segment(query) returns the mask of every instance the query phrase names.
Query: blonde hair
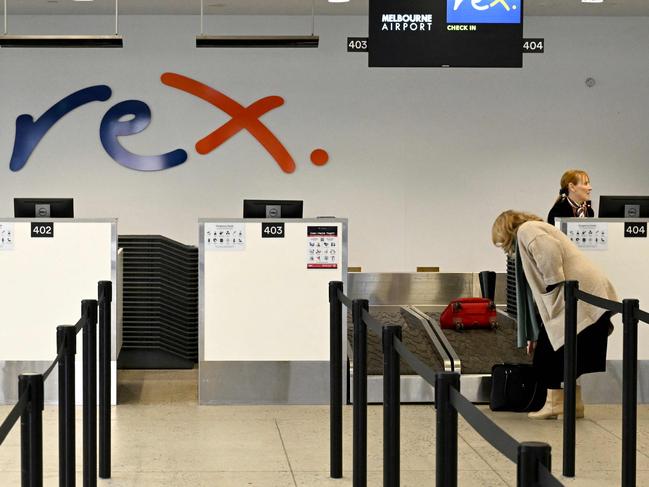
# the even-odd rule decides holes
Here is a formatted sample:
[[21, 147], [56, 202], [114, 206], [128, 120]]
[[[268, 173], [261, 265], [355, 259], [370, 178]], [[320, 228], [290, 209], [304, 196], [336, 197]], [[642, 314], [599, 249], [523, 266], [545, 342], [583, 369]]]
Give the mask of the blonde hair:
[[513, 254], [514, 250], [517, 232], [519, 227], [524, 223], [528, 221], [543, 221], [542, 218], [530, 213], [523, 212], [512, 210], [507, 210], [500, 214], [493, 223], [492, 230], [492, 241], [494, 245], [503, 249], [509, 255]]
[[555, 203], [562, 199], [563, 197], [568, 195], [569, 191], [569, 184], [571, 183], [575, 185], [586, 182], [590, 180], [588, 173], [586, 171], [578, 169], [572, 169], [565, 172], [562, 176], [560, 182], [560, 193], [558, 197], [555, 201]]

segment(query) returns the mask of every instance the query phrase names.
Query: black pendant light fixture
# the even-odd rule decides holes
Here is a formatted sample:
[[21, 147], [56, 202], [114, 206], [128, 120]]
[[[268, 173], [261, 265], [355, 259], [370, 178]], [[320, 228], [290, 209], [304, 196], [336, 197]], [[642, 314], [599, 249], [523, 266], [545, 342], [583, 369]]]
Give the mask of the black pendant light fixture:
[[4, 34], [0, 36], [0, 47], [5, 48], [123, 48], [123, 38], [118, 34], [119, 22], [119, 0], [115, 0], [115, 35], [8, 35], [8, 15], [7, 0], [3, 0], [4, 4]]
[[201, 0], [200, 23], [200, 35], [196, 36], [196, 48], [317, 48], [319, 45], [319, 36], [314, 35], [315, 25], [315, 17], [314, 6], [315, 0], [312, 0], [312, 26], [311, 35], [282, 35], [268, 36], [250, 35], [252, 36], [239, 35], [217, 36], [204, 34], [204, 0]]

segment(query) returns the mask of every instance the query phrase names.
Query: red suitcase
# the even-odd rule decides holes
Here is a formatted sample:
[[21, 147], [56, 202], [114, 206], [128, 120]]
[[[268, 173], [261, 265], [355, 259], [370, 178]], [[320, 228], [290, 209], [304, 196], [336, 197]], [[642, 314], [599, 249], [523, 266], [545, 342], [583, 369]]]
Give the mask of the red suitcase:
[[440, 317], [440, 325], [445, 329], [449, 328], [459, 330], [470, 328], [486, 328], [495, 329], [497, 326], [497, 316], [495, 304], [491, 300], [484, 298], [461, 298], [452, 301], [444, 310]]

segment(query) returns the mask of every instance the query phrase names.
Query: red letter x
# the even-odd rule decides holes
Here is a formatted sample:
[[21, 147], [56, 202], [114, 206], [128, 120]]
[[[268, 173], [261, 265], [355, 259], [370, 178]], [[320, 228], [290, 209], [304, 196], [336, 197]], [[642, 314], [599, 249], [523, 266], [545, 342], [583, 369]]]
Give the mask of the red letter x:
[[229, 97], [218, 91], [193, 79], [174, 73], [165, 73], [160, 77], [163, 84], [173, 87], [191, 94], [204, 100], [220, 109], [232, 117], [229, 121], [196, 143], [196, 150], [201, 154], [207, 154], [218, 147], [241, 130], [245, 129], [258, 140], [261, 145], [269, 152], [284, 172], [291, 173], [295, 171], [295, 162], [284, 146], [275, 136], [258, 118], [271, 110], [283, 105], [284, 101], [281, 97], [271, 96], [260, 99], [248, 107], [244, 107]]

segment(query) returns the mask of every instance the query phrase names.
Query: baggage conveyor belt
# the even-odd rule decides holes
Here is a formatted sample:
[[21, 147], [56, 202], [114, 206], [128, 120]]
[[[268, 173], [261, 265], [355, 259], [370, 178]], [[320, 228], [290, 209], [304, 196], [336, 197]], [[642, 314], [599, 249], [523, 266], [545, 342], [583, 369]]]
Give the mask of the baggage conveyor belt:
[[[414, 306], [376, 305], [370, 307], [370, 313], [379, 323], [402, 326], [402, 341], [414, 354], [434, 371], [449, 371], [456, 370], [461, 372], [461, 389], [464, 395], [473, 402], [482, 403], [489, 402], [491, 366], [497, 363], [530, 363], [525, 350], [516, 348], [516, 321], [498, 310], [498, 326], [496, 330], [486, 329], [474, 329], [459, 331], [440, 328], [439, 316], [444, 306]], [[382, 403], [383, 356], [380, 338], [368, 329], [367, 351], [368, 389], [368, 403]], [[401, 365], [401, 402], [434, 402], [434, 389], [402, 360]], [[353, 333], [351, 312], [348, 316], [349, 397], [352, 402], [351, 383], [353, 375]]]
[[454, 350], [461, 362], [461, 371], [462, 375], [481, 374], [491, 375], [491, 367], [498, 363], [531, 363], [531, 358], [527, 356], [525, 349], [517, 349], [516, 344], [516, 321], [498, 309], [497, 326], [496, 330], [486, 329], [474, 329], [459, 331], [452, 329], [442, 329], [439, 323], [439, 316], [444, 308], [433, 306], [417, 306], [417, 311], [427, 317], [438, 333], [443, 333], [442, 342], [445, 338], [453, 351]]

